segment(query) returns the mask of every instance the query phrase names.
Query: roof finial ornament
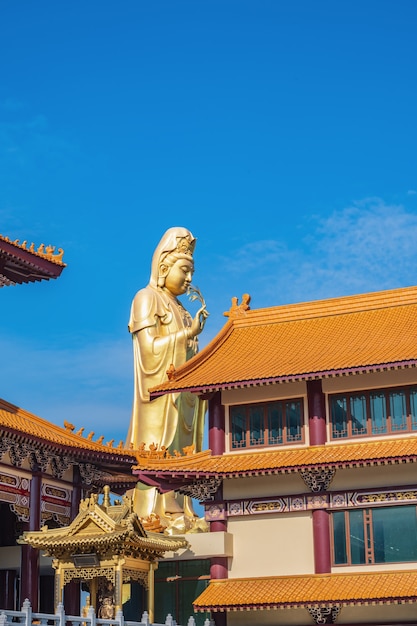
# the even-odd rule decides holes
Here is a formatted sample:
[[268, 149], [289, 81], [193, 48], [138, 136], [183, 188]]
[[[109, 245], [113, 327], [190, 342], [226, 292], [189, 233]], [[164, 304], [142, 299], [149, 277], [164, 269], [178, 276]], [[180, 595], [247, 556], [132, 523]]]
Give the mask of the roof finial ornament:
[[106, 509], [107, 508], [110, 506], [110, 487], [109, 485], [105, 485], [103, 488], [103, 496], [104, 494], [103, 501], [103, 505]]
[[242, 294], [242, 300], [241, 304], [238, 304], [238, 299], [236, 296], [232, 297], [232, 305], [229, 311], [223, 313], [224, 316], [229, 317], [229, 319], [235, 319], [233, 318], [243, 317], [250, 308], [249, 304], [252, 297], [248, 294]]

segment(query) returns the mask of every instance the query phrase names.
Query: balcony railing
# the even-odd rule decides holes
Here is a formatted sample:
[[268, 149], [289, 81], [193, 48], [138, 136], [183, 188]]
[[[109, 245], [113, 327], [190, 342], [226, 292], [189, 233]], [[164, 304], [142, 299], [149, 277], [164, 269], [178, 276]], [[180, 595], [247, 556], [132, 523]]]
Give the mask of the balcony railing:
[[[55, 614], [50, 614], [34, 612], [28, 599], [23, 602], [22, 611], [17, 611], [0, 609], [0, 626], [14, 626], [18, 625], [23, 626], [179, 626], [169, 613], [167, 616], [164, 624], [151, 623], [147, 612], [145, 611], [142, 616], [140, 622], [128, 621], [124, 619], [122, 611], [118, 610], [114, 619], [96, 618], [94, 607], [90, 606], [85, 616], [80, 616], [66, 615], [62, 603], [59, 604]], [[192, 615], [185, 626], [196, 626], [195, 618]], [[206, 619], [203, 626], [214, 626], [212, 620]]]

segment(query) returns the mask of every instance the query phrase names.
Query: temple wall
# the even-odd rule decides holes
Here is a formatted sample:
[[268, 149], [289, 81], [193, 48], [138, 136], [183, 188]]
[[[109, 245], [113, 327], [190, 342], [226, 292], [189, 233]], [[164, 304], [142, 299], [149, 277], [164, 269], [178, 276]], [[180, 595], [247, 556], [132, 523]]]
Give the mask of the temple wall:
[[230, 500], [244, 498], [255, 498], [281, 495], [282, 496], [307, 492], [308, 490], [302, 478], [297, 474], [291, 474], [287, 475], [280, 474], [276, 475], [248, 477], [236, 479], [229, 479], [224, 481], [223, 493], [225, 499]]
[[228, 525], [228, 530], [233, 536], [233, 556], [228, 578], [266, 576], [275, 576], [297, 574], [314, 574], [313, 536], [311, 512], [304, 512], [281, 515], [259, 515], [233, 519], [229, 518]]

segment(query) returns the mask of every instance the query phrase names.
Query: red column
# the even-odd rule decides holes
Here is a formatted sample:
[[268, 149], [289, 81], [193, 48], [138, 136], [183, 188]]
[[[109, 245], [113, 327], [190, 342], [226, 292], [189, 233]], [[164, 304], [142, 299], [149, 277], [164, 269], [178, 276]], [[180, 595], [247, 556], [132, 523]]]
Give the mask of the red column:
[[[80, 615], [81, 602], [80, 583], [81, 582], [74, 580], [64, 586], [64, 601], [65, 613], [73, 615]], [[78, 515], [81, 498], [81, 479], [78, 465], [73, 465], [73, 488], [71, 502], [71, 510], [70, 514], [71, 522]]]
[[[221, 393], [217, 392], [209, 401], [209, 447], [214, 455], [222, 455], [225, 451], [226, 446], [225, 437], [225, 414], [224, 407], [221, 403]], [[222, 579], [228, 577], [228, 561], [227, 557], [212, 557], [211, 562], [210, 573], [211, 579]], [[210, 532], [227, 532], [227, 519], [223, 520], [218, 520], [210, 522]], [[227, 612], [213, 612], [212, 617], [216, 626], [227, 626]], [[223, 502], [223, 490], [221, 485], [215, 497], [215, 501]]]
[[[21, 594], [20, 592], [21, 604], [27, 598], [31, 601], [32, 610], [36, 612], [39, 610], [39, 551], [26, 544], [22, 546], [21, 565]], [[41, 513], [41, 492], [42, 480], [40, 471], [33, 471], [30, 487], [30, 509], [29, 530], [35, 531], [40, 529]]]
[[315, 574], [331, 573], [331, 568], [330, 534], [330, 522], [329, 513], [323, 509], [318, 509], [313, 511], [313, 534], [314, 548], [315, 570]]
[[322, 388], [322, 381], [320, 380], [307, 381], [308, 416], [309, 414], [309, 437], [310, 445], [323, 445], [326, 441], [326, 429], [325, 406], [325, 400]]
[[78, 465], [73, 465], [73, 488], [71, 502], [71, 508], [70, 517], [72, 522], [79, 513], [79, 507], [81, 499], [81, 493], [82, 489], [81, 484], [81, 479], [79, 467]]
[[221, 393], [217, 392], [209, 401], [209, 447], [214, 455], [222, 455], [225, 451], [225, 414], [224, 407], [221, 403]]

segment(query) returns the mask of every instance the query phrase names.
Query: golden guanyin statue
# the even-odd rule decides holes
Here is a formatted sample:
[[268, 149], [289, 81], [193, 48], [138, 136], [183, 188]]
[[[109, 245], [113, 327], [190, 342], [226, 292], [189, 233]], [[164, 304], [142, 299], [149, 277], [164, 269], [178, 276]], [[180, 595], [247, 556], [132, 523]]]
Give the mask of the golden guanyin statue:
[[[167, 394], [150, 402], [149, 389], [168, 380], [168, 373], [184, 363], [198, 352], [198, 336], [203, 330], [208, 313], [204, 301], [193, 318], [177, 298], [190, 291], [194, 269], [193, 253], [196, 241], [190, 231], [182, 227], [174, 227], [166, 231], [153, 254], [149, 284], [138, 292], [133, 299], [128, 327], [133, 339], [134, 369], [134, 395], [132, 415], [126, 445], [134, 449], [152, 446], [167, 450], [172, 454], [181, 453], [185, 447], [193, 446], [196, 453], [202, 449], [206, 403], [191, 393]], [[194, 515], [189, 501], [180, 496], [175, 498], [173, 492], [159, 496], [155, 489], [138, 484], [134, 497], [134, 508], [140, 517], [145, 518], [152, 514], [158, 515], [168, 525], [181, 514]]]

